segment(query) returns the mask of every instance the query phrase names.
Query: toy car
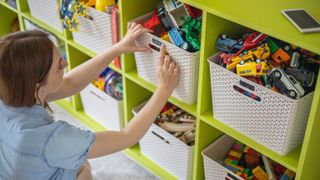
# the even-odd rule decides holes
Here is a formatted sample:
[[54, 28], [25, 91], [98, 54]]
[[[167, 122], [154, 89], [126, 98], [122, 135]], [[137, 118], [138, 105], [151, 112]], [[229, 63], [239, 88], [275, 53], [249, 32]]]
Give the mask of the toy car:
[[289, 97], [293, 99], [298, 99], [304, 95], [305, 93], [304, 89], [302, 87], [299, 82], [293, 76], [286, 74], [282, 68], [275, 68], [271, 70], [269, 77], [273, 85], [275, 85], [280, 92], [287, 95]]
[[250, 62], [251, 60], [251, 62], [255, 61], [255, 59], [252, 54], [240, 54], [239, 56], [232, 58], [231, 59], [232, 62], [229, 65], [228, 63], [226, 67], [229, 71], [230, 70], [234, 69], [237, 65], [238, 64], [242, 61], [246, 62]]
[[297, 52], [296, 51], [292, 53], [290, 64], [290, 67], [295, 68], [299, 68], [300, 64], [299, 60], [300, 60], [301, 55]]
[[241, 76], [259, 76], [266, 75], [270, 69], [270, 67], [266, 62], [262, 61], [259, 59], [257, 59], [256, 62], [252, 62], [252, 61], [249, 62], [241, 61], [240, 64], [237, 64], [236, 67], [237, 74]]
[[164, 7], [161, 7], [157, 9], [157, 16], [160, 20], [163, 26], [166, 31], [169, 31], [174, 28], [174, 26], [169, 16], [167, 11], [166, 11]]
[[257, 32], [252, 32], [254, 33], [251, 33], [247, 36], [246, 37], [244, 40], [242, 48], [234, 54], [234, 56], [238, 56], [239, 54], [245, 50], [253, 48], [259, 45], [267, 36], [265, 34]]
[[298, 69], [292, 68], [288, 68], [287, 67], [286, 72], [294, 77], [299, 81], [300, 81], [301, 85], [306, 87], [310, 87], [313, 86], [314, 82], [314, 72], [310, 71], [306, 69]]
[[282, 48], [280, 48], [271, 56], [273, 61], [276, 62], [276, 63], [281, 65], [284, 64], [288, 65], [290, 62], [290, 58], [291, 58], [289, 54], [285, 52]]
[[238, 51], [242, 48], [243, 40], [241, 39], [237, 40], [231, 39], [233, 38], [228, 38], [226, 34], [221, 34], [218, 39], [216, 44], [216, 48], [222, 51], [229, 53], [234, 53]]
[[262, 43], [264, 44], [261, 44], [255, 48], [252, 49], [246, 52], [249, 54], [253, 54], [255, 58], [261, 59], [264, 60], [269, 58], [270, 56], [270, 50], [267, 43]]
[[163, 4], [165, 8], [168, 13], [168, 16], [171, 20], [173, 24], [176, 28], [179, 28], [183, 23], [183, 21], [181, 19], [181, 17], [185, 17], [189, 16], [188, 12], [183, 3], [178, 0], [163, 0]]

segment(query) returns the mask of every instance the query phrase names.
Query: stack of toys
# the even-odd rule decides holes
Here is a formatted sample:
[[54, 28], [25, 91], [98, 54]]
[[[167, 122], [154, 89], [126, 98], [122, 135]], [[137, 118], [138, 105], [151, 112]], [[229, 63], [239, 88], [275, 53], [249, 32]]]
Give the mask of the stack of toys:
[[242, 37], [237, 39], [231, 38], [224, 34], [219, 36], [216, 43], [216, 48], [222, 51], [219, 55], [221, 60], [219, 64], [229, 70], [234, 72], [239, 75], [268, 88], [281, 93], [293, 99], [299, 99], [308, 93], [313, 91], [315, 84], [320, 62], [320, 56], [291, 44], [286, 43], [258, 32], [251, 32], [247, 33], [244, 33]]
[[281, 165], [277, 163], [272, 161], [249, 147], [239, 142], [236, 142], [231, 149], [223, 162], [223, 166], [234, 173], [243, 178], [247, 180], [294, 180], [295, 173]]
[[101, 73], [99, 77], [94, 80], [93, 83], [95, 86], [109, 95], [118, 100], [122, 100], [123, 98], [122, 78], [121, 75], [120, 75], [114, 71], [108, 68], [106, 69], [105, 69], [103, 73]]
[[162, 128], [172, 134], [186, 144], [190, 146], [194, 145], [195, 137], [195, 131], [196, 121], [195, 117], [186, 112], [174, 105], [168, 102], [163, 108], [157, 118], [155, 122], [158, 126]]
[[164, 0], [157, 5], [157, 9], [155, 9], [151, 18], [146, 21], [142, 23], [143, 26], [153, 31], [154, 35], [155, 35], [166, 41], [170, 42], [179, 47], [189, 52], [194, 52], [199, 51], [200, 47], [201, 20], [201, 14], [202, 16], [202, 11], [182, 3], [177, 0]]
[[92, 20], [92, 18], [88, 13], [88, 7], [94, 7], [98, 10], [110, 14], [112, 13], [112, 10], [117, 4], [116, 0], [60, 0], [59, 7], [59, 14], [63, 24], [63, 27], [70, 31], [76, 32], [78, 30], [78, 26], [80, 25], [77, 19], [78, 15]]

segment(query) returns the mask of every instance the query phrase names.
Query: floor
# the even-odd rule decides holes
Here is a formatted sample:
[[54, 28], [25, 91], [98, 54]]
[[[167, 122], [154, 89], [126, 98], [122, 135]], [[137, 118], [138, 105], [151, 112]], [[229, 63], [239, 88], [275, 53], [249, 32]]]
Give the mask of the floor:
[[[89, 160], [93, 173], [94, 180], [152, 180], [158, 180], [158, 178], [146, 169], [139, 165], [134, 161], [129, 158], [121, 152], [119, 152], [107, 156], [91, 160]], [[63, 120], [83, 129], [89, 129], [89, 128], [75, 119], [60, 107], [52, 103], [51, 102], [50, 106], [54, 112], [53, 116], [54, 116], [55, 120]]]

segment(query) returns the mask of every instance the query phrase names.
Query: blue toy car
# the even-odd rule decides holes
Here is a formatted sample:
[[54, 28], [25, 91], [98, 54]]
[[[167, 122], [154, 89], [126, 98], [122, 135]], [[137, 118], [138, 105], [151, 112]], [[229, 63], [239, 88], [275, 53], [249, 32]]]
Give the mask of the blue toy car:
[[221, 34], [218, 39], [216, 44], [216, 48], [222, 51], [229, 53], [234, 53], [238, 51], [242, 48], [243, 44], [243, 40], [242, 39], [236, 40], [229, 38], [228, 38], [226, 34]]

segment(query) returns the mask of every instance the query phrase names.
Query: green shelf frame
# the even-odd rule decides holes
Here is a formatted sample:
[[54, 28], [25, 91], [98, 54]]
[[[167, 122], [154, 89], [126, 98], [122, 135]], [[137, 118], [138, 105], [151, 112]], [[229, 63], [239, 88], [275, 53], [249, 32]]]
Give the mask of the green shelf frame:
[[[205, 179], [201, 151], [223, 134], [227, 134], [237, 140], [250, 146], [254, 149], [297, 173], [296, 180], [315, 179], [318, 175], [318, 162], [320, 162], [320, 142], [318, 144], [320, 128], [320, 81], [317, 82], [305, 135], [303, 143], [288, 155], [282, 156], [278, 154], [229, 126], [213, 118], [209, 66], [207, 59], [217, 51], [214, 43], [220, 34], [225, 33], [236, 36], [248, 29], [253, 29], [282, 40], [299, 46], [316, 53], [320, 55], [320, 33], [302, 34], [281, 15], [281, 9], [304, 8], [316, 18], [320, 19], [320, 0], [310, 0], [302, 1], [298, 0], [286, 1], [271, 0], [266, 3], [249, 0], [240, 1], [234, 0], [221, 1], [217, 0], [180, 0], [183, 2], [203, 10], [199, 74], [197, 103], [192, 105], [187, 104], [172, 96], [168, 101], [197, 117], [196, 138], [194, 153], [193, 176], [188, 178], [195, 180]], [[24, 19], [31, 21], [40, 27], [56, 35], [66, 45], [67, 59], [69, 64], [68, 69], [72, 69], [96, 55], [96, 53], [77, 43], [72, 38], [71, 33], [66, 31], [60, 32], [50, 26], [41, 20], [32, 16], [28, 6], [27, 0], [17, 0], [17, 9], [12, 8], [5, 2], [0, 0], [0, 36], [10, 33], [12, 20], [18, 18], [21, 30], [25, 30]], [[123, 76], [124, 104], [124, 123], [128, 124], [133, 116], [131, 110], [140, 103], [149, 98], [157, 87], [138, 76], [135, 60], [133, 54], [123, 54], [121, 58], [122, 70], [116, 67], [112, 63], [109, 67]], [[127, 0], [119, 0], [120, 22], [120, 36], [123, 37], [126, 33], [128, 21], [152, 11], [160, 0], [140, 0], [137, 7], [137, 1]], [[86, 114], [83, 110], [80, 95], [76, 94], [71, 98], [71, 102], [65, 99], [54, 102], [94, 131], [103, 131], [108, 130]], [[138, 144], [123, 151], [128, 156], [155, 174], [162, 179], [177, 179], [173, 175], [142, 154]]]

